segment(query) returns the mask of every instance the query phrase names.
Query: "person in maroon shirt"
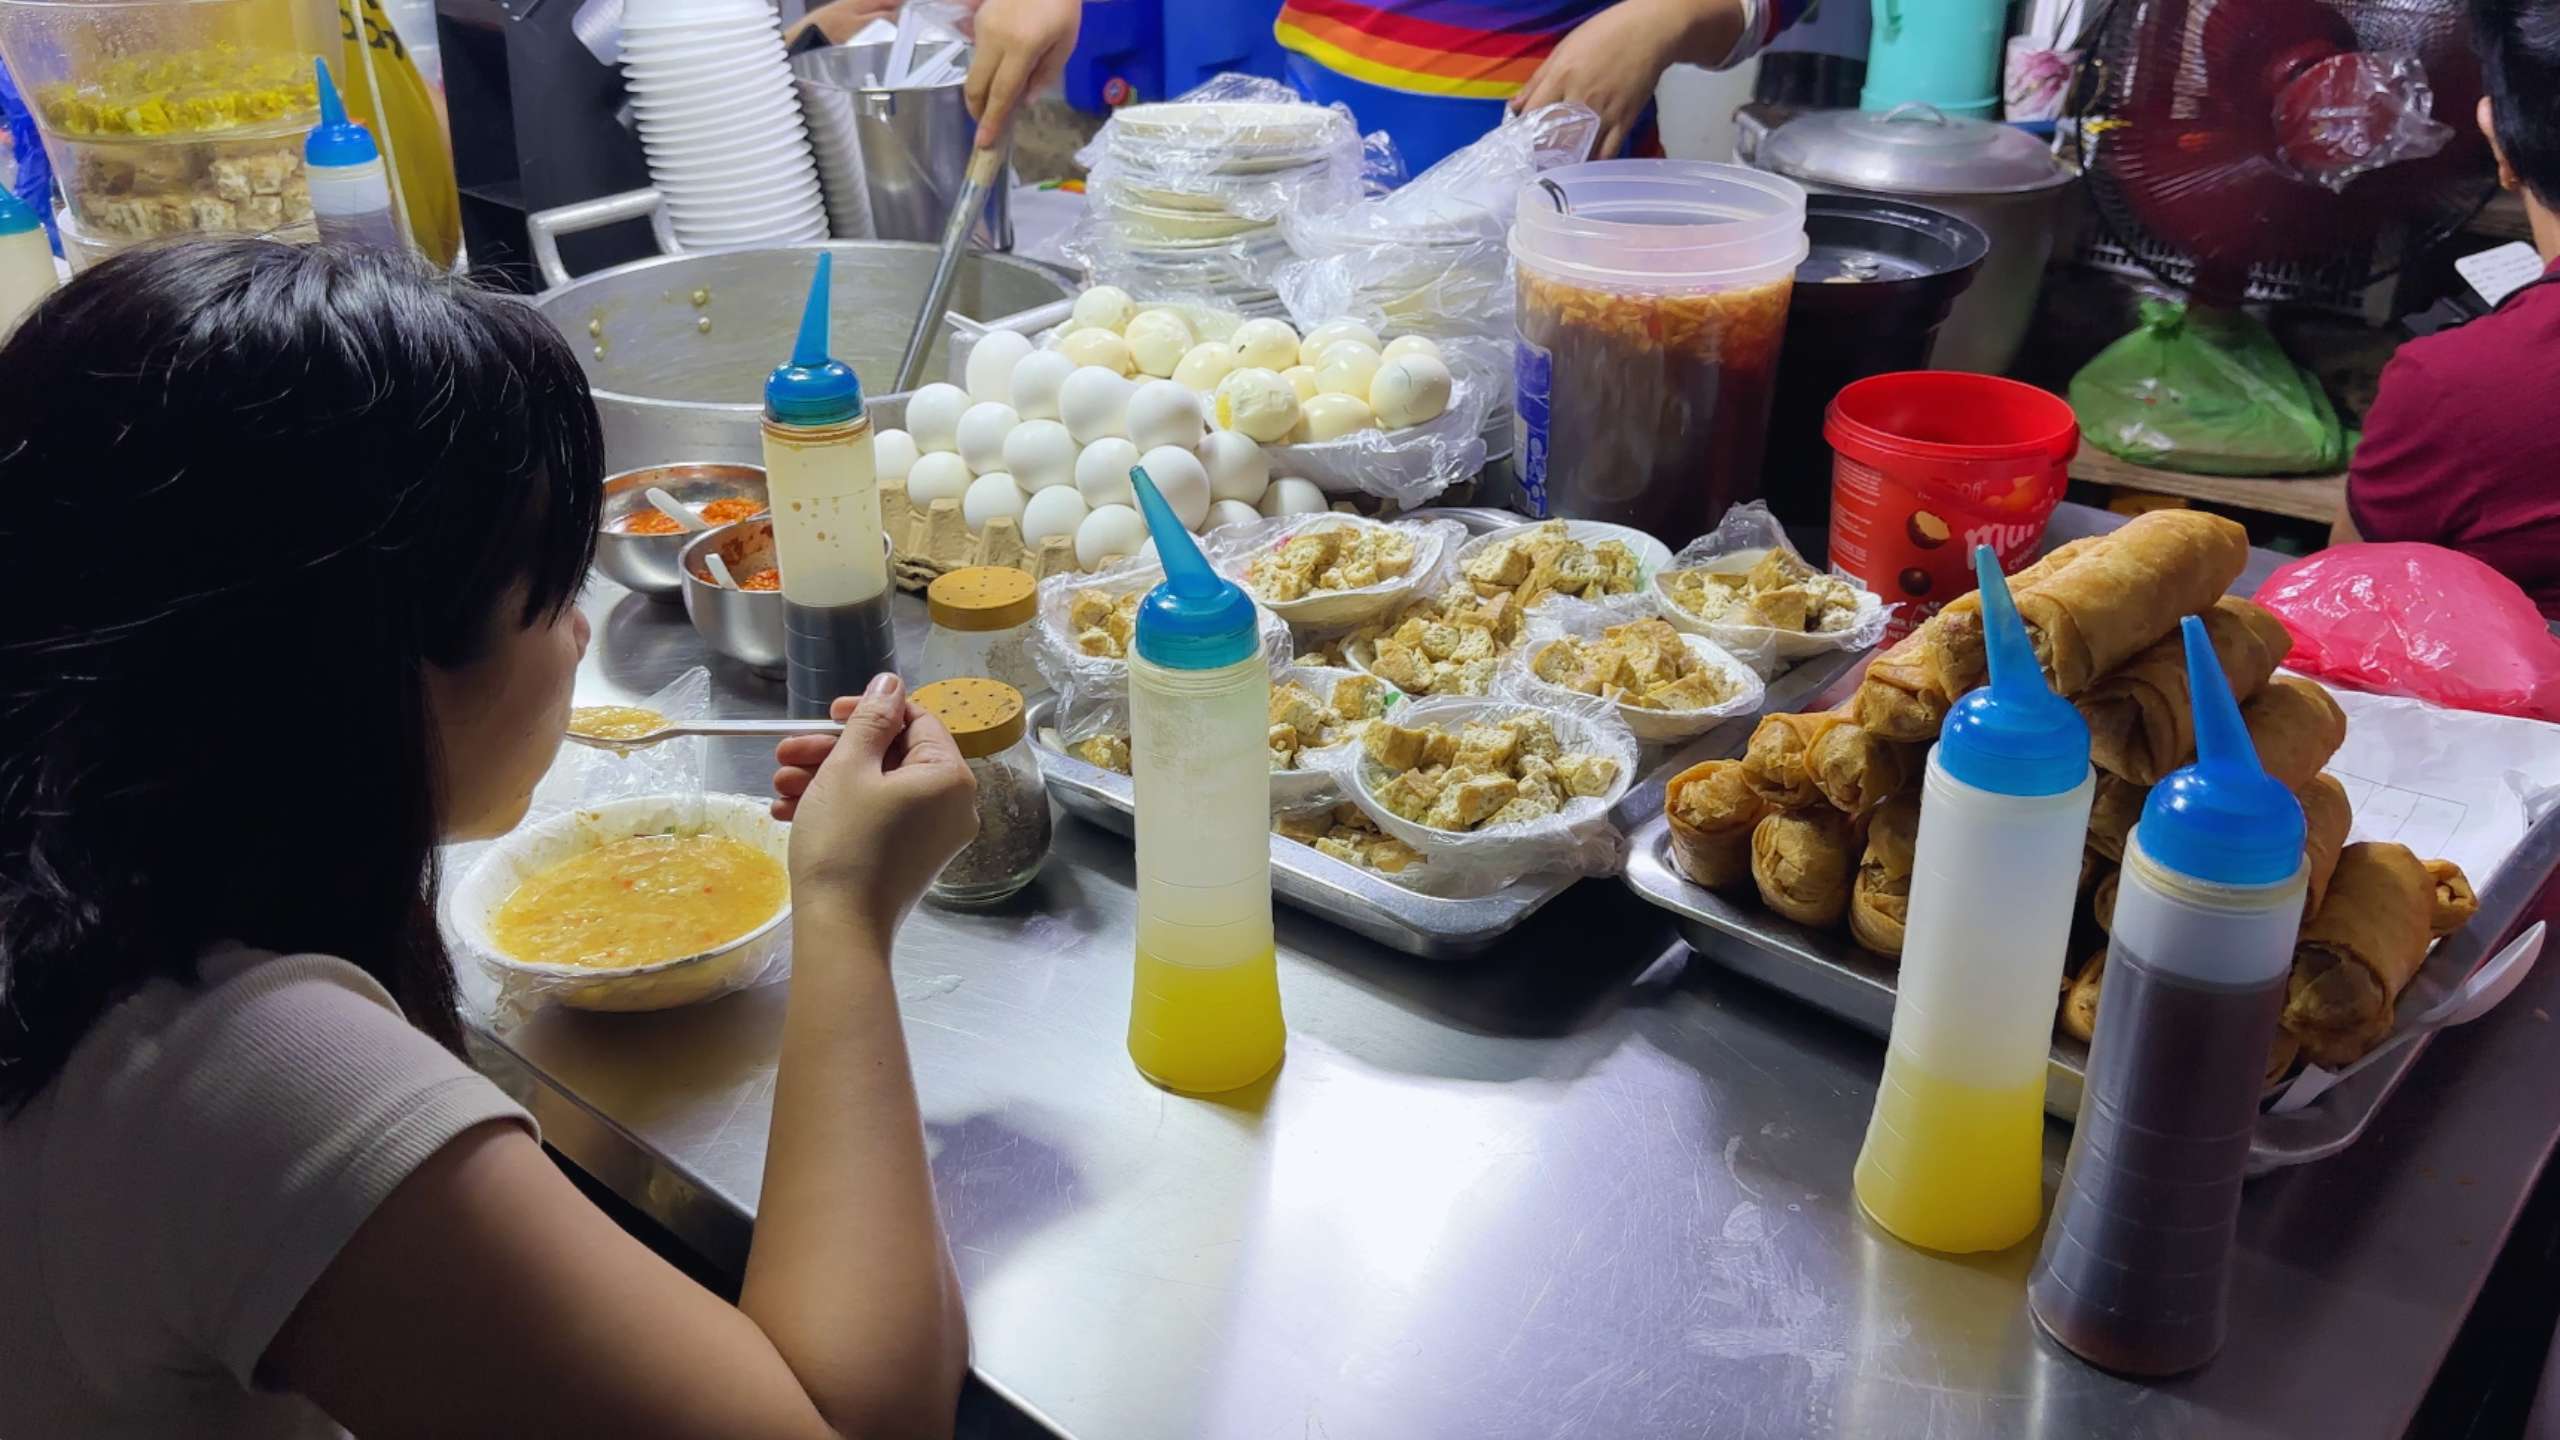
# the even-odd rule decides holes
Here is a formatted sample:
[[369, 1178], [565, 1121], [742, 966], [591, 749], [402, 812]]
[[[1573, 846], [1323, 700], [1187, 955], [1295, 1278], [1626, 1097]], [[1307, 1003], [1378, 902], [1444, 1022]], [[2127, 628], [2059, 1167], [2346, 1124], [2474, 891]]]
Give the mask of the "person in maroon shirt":
[[2478, 320], [2401, 346], [2386, 367], [2350, 470], [2343, 513], [2333, 528], [2331, 541], [2426, 541], [2474, 555], [2518, 583], [2549, 618], [2560, 619], [2560, 426], [2551, 419], [2552, 380], [2560, 365], [2560, 146], [2560, 0], [2473, 0], [2471, 12], [2486, 86], [2477, 117], [2497, 156], [2501, 185], [2520, 194], [2545, 273]]

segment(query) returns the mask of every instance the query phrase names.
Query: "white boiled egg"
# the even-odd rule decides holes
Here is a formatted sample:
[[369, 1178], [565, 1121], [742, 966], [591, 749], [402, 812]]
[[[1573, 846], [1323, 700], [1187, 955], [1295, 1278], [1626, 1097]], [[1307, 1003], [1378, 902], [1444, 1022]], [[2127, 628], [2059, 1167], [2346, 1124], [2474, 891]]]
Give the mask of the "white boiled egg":
[[1003, 468], [1014, 477], [1017, 484], [1029, 495], [1048, 488], [1071, 488], [1078, 449], [1066, 427], [1054, 419], [1026, 420], [1005, 437], [1002, 447]]
[[1306, 365], [1320, 367], [1327, 350], [1333, 345], [1344, 340], [1355, 340], [1376, 350], [1379, 343], [1376, 333], [1363, 323], [1353, 320], [1343, 319], [1324, 323], [1309, 331], [1301, 342], [1300, 361]]
[[1385, 360], [1371, 381], [1367, 399], [1381, 426], [1394, 428], [1423, 423], [1444, 414], [1450, 401], [1454, 381], [1444, 362], [1432, 356], [1415, 352]]
[[1233, 371], [1220, 382], [1213, 401], [1215, 419], [1220, 426], [1257, 441], [1274, 442], [1284, 440], [1297, 421], [1301, 405], [1295, 389], [1275, 371], [1263, 368], [1244, 368]]
[[1212, 498], [1207, 471], [1198, 457], [1190, 448], [1172, 445], [1164, 445], [1146, 451], [1141, 457], [1140, 466], [1187, 529], [1197, 532], [1205, 519]]
[[1319, 393], [1318, 372], [1312, 365], [1298, 364], [1285, 368], [1280, 372], [1284, 380], [1288, 381], [1301, 403]]
[[1093, 287], [1078, 295], [1072, 306], [1072, 321], [1078, 327], [1094, 327], [1116, 333], [1127, 324], [1135, 309], [1133, 300], [1125, 290], [1115, 286], [1103, 285]]
[[1010, 384], [1009, 401], [1023, 419], [1055, 419], [1060, 417], [1060, 399], [1062, 385], [1078, 367], [1074, 361], [1058, 351], [1044, 350], [1025, 356], [1014, 368]]
[[1109, 330], [1090, 328], [1070, 332], [1058, 342], [1058, 351], [1079, 367], [1090, 366], [1107, 369], [1124, 376], [1135, 373], [1135, 362], [1128, 343], [1119, 335]]
[[968, 529], [973, 532], [982, 531], [991, 520], [999, 516], [1020, 521], [1026, 500], [1010, 475], [999, 470], [979, 476], [971, 482], [962, 500], [962, 510]]
[[1427, 337], [1409, 334], [1387, 342], [1381, 349], [1381, 358], [1390, 360], [1410, 354], [1426, 355], [1434, 359], [1444, 359], [1443, 353], [1437, 342]]
[[1152, 380], [1139, 385], [1130, 398], [1126, 413], [1128, 436], [1143, 450], [1172, 444], [1186, 449], [1197, 444], [1204, 427], [1200, 397], [1189, 388], [1171, 380]]
[[1128, 322], [1124, 337], [1139, 370], [1153, 377], [1170, 377], [1186, 353], [1199, 343], [1190, 325], [1181, 315], [1164, 309], [1140, 312]]
[[1221, 380], [1236, 367], [1236, 355], [1227, 346], [1213, 342], [1204, 342], [1191, 348], [1176, 365], [1170, 378], [1196, 391], [1206, 392], [1214, 389]]
[[1320, 488], [1313, 483], [1302, 478], [1285, 477], [1272, 480], [1257, 508], [1263, 516], [1273, 516], [1324, 513], [1327, 508], [1326, 498]]
[[1273, 318], [1258, 318], [1245, 321], [1237, 330], [1230, 343], [1237, 368], [1262, 368], [1277, 371], [1299, 362], [1299, 335], [1287, 322]]
[[1045, 539], [1060, 536], [1073, 538], [1087, 515], [1089, 508], [1083, 498], [1070, 485], [1041, 489], [1029, 497], [1021, 513], [1021, 530], [1026, 545], [1036, 546]]
[[1269, 484], [1269, 463], [1260, 445], [1246, 435], [1233, 430], [1212, 430], [1201, 442], [1196, 451], [1207, 473], [1213, 501], [1237, 500], [1249, 505], [1259, 500]]
[[921, 387], [909, 396], [906, 417], [909, 431], [922, 453], [957, 452], [956, 434], [958, 423], [971, 404], [968, 393], [959, 386], [936, 381]]
[[1238, 500], [1222, 499], [1213, 501], [1203, 527], [1203, 531], [1211, 531], [1234, 525], [1253, 523], [1265, 517], [1252, 505]]
[[891, 428], [878, 431], [873, 439], [876, 471], [879, 481], [905, 481], [920, 453], [919, 447], [909, 431]]
[[928, 508], [933, 501], [944, 499], [959, 501], [963, 498], [973, 478], [965, 461], [957, 453], [938, 451], [919, 456], [907, 476], [908, 493], [912, 504], [919, 509]]
[[957, 449], [973, 473], [981, 476], [1004, 468], [1002, 456], [1005, 439], [1019, 424], [1019, 416], [1010, 405], [999, 401], [986, 401], [971, 406], [960, 418], [956, 433]]
[[1077, 528], [1075, 542], [1077, 562], [1080, 568], [1089, 571], [1100, 568], [1108, 559], [1137, 556], [1148, 542], [1149, 536], [1142, 515], [1129, 505], [1113, 503], [1094, 507]]
[[1058, 399], [1058, 416], [1078, 443], [1087, 445], [1107, 436], [1126, 435], [1128, 403], [1137, 386], [1118, 372], [1098, 365], [1079, 368], [1069, 375], [1061, 387]]
[[1343, 340], [1331, 346], [1318, 370], [1318, 388], [1320, 393], [1346, 395], [1366, 399], [1370, 384], [1381, 364], [1379, 352], [1372, 347], [1353, 340]]
[[1331, 440], [1375, 426], [1375, 416], [1366, 401], [1352, 395], [1327, 393], [1319, 395], [1303, 405], [1300, 423], [1290, 438], [1292, 443], [1309, 443]]
[[979, 337], [972, 347], [965, 366], [965, 380], [970, 395], [979, 402], [1009, 400], [1011, 376], [1018, 363], [1032, 352], [1031, 340], [1017, 332], [1008, 330], [992, 330]]
[[1074, 486], [1089, 506], [1097, 508], [1115, 504], [1135, 507], [1135, 500], [1128, 476], [1130, 469], [1139, 463], [1141, 453], [1134, 443], [1123, 437], [1108, 436], [1088, 444], [1079, 456], [1074, 469]]

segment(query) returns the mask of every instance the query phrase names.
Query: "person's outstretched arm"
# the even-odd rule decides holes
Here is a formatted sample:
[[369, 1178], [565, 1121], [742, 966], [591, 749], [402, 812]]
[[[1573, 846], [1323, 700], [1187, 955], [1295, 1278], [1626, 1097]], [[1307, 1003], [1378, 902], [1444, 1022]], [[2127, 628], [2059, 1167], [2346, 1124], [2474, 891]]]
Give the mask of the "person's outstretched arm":
[[1513, 111], [1522, 113], [1554, 102], [1575, 101], [1590, 107], [1600, 116], [1602, 133], [1594, 157], [1614, 157], [1628, 140], [1665, 71], [1676, 62], [1715, 68], [1739, 63], [1803, 11], [1805, 0], [1619, 0], [1566, 34], [1510, 104]]
[[799, 738], [780, 746], [777, 811], [793, 818], [794, 960], [759, 1220], [739, 1305], [732, 1307], [675, 1271], [583, 1198], [520, 1127], [492, 1122], [467, 1132], [429, 1158], [379, 1205], [311, 1286], [266, 1351], [260, 1380], [305, 1395], [366, 1440], [467, 1434], [742, 1440], [949, 1434], [966, 1365], [965, 1321], [936, 1214], [887, 959], [897, 921], [974, 831], [974, 786], [946, 731], [890, 681], [864, 698], [842, 737]]
[[1077, 41], [1082, 13], [1080, 0], [983, 0], [976, 12], [973, 29], [973, 51], [964, 93], [969, 112], [980, 123], [974, 144], [981, 149], [994, 148], [1001, 140], [1024, 97], [1058, 80]]

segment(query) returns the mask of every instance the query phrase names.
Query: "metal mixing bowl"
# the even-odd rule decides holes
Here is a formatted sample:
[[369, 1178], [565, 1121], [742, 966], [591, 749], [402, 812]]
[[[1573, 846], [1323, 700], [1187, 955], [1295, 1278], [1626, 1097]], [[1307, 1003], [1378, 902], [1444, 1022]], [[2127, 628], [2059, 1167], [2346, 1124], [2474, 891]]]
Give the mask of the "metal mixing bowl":
[[767, 500], [766, 474], [760, 466], [726, 463], [676, 463], [642, 468], [611, 476], [605, 482], [596, 561], [605, 574], [634, 591], [665, 603], [677, 603], [682, 597], [680, 554], [688, 537], [684, 534], [654, 535], [625, 533], [618, 527], [625, 517], [652, 509], [644, 491], [652, 487], [663, 488], [677, 500], [694, 507], [732, 496], [750, 496], [762, 504]]
[[771, 520], [768, 515], [717, 527], [686, 539], [679, 553], [676, 570], [686, 611], [710, 650], [741, 662], [767, 678], [781, 679], [786, 672], [783, 597], [778, 591], [760, 592], [730, 590], [701, 578], [696, 567], [708, 568], [706, 556], [716, 547], [735, 578], [776, 565]]

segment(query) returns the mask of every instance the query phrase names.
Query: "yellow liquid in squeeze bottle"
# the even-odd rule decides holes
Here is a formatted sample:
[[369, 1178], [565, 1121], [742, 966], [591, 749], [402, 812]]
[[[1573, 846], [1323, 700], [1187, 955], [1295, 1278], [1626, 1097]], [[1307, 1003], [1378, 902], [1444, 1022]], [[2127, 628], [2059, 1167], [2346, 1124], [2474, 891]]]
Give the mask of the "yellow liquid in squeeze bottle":
[[1286, 1042], [1277, 989], [1269, 857], [1268, 707], [1270, 683], [1253, 603], [1242, 589], [1213, 572], [1141, 468], [1131, 478], [1166, 568], [1168, 579], [1148, 594], [1138, 614], [1130, 671], [1138, 903], [1137, 946], [1128, 1046], [1138, 1070], [1169, 1090], [1205, 1094], [1237, 1089], [1258, 1080], [1278, 1065]]

